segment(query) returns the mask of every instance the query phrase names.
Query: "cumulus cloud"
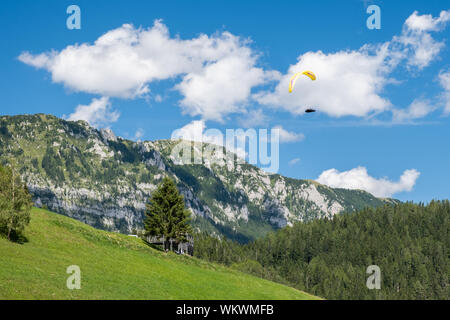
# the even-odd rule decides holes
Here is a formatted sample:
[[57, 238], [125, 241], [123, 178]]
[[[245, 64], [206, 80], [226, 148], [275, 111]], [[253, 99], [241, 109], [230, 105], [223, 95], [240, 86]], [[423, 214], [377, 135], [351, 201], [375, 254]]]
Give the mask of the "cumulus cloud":
[[[208, 129], [204, 120], [196, 120], [174, 131], [171, 136], [172, 139], [180, 139], [201, 142], [210, 143], [224, 146], [226, 132], [224, 135], [219, 129]], [[282, 126], [275, 126], [272, 130], [278, 130], [279, 134], [280, 143], [285, 143], [301, 141], [305, 138], [304, 134], [292, 132], [284, 129]], [[248, 137], [248, 132], [245, 130], [240, 130], [238, 129], [233, 131], [235, 137], [239, 140], [245, 141], [246, 137]], [[262, 136], [259, 138], [267, 140], [268, 136]], [[253, 131], [257, 135], [257, 130]]]
[[422, 118], [432, 112], [436, 108], [427, 100], [415, 99], [408, 108], [404, 109], [393, 110], [393, 117], [394, 121], [398, 122], [402, 122], [415, 119]]
[[[210, 138], [206, 136], [204, 136], [204, 132], [206, 128], [205, 120], [196, 120], [189, 123], [181, 128], [175, 130], [172, 134], [171, 139], [181, 139], [190, 141], [203, 142], [213, 143], [214, 138]], [[219, 143], [222, 144], [223, 142]]]
[[[172, 133], [171, 138], [173, 140], [181, 139], [184, 140], [211, 144], [224, 147], [226, 146], [226, 137], [220, 130], [212, 128], [213, 129], [206, 129], [207, 127], [204, 120], [196, 120], [189, 123], [181, 128], [177, 129]], [[239, 158], [245, 159], [247, 154], [245, 150], [245, 141], [246, 138], [244, 130], [241, 135], [237, 134], [236, 137], [238, 143], [231, 146], [227, 146], [227, 151], [237, 154]]]
[[120, 113], [116, 111], [111, 109], [111, 103], [107, 97], [103, 97], [99, 99], [93, 99], [90, 105], [81, 105], [77, 106], [75, 112], [71, 114], [67, 117], [67, 120], [74, 121], [83, 120], [87, 121], [90, 125], [98, 128], [103, 127], [109, 127], [110, 124], [117, 121], [119, 119]]
[[154, 100], [159, 103], [163, 101], [163, 97], [161, 95], [157, 94], [156, 96], [155, 94]]
[[[371, 46], [365, 45], [357, 50], [343, 50], [332, 53], [316, 52], [307, 52], [299, 56], [297, 63], [290, 66], [287, 73], [282, 75], [274, 91], [258, 92], [253, 96], [261, 104], [283, 109], [294, 114], [302, 114], [308, 107], [314, 107], [327, 114], [334, 117], [349, 116], [361, 117], [391, 109], [391, 102], [381, 95], [387, 84], [397, 82], [389, 76], [400, 63], [404, 62], [409, 66], [421, 69], [429, 65], [438, 55], [445, 43], [434, 40], [430, 33], [443, 30], [449, 20], [450, 10], [440, 12], [439, 18], [434, 18], [430, 15], [420, 15], [415, 11], [406, 21], [400, 35], [385, 43]], [[299, 78], [293, 92], [289, 93], [287, 89], [291, 76], [302, 70], [313, 70], [317, 76], [317, 81], [312, 81], [308, 78], [303, 76]]]
[[262, 69], [254, 67], [254, 57], [250, 57], [250, 51], [245, 50], [244, 55], [232, 56], [222, 59], [205, 67], [199, 72], [194, 72], [189, 74], [184, 77], [182, 82], [176, 87], [182, 93], [184, 97], [180, 102], [185, 112], [193, 116], [200, 115], [205, 119], [223, 121], [223, 115], [234, 113], [241, 113], [245, 111], [245, 106], [249, 99], [252, 88], [266, 82], [266, 74]]
[[162, 22], [156, 21], [152, 27], [147, 29], [136, 28], [129, 24], [125, 24], [119, 28], [110, 31], [101, 36], [92, 44], [87, 43], [71, 45], [62, 50], [34, 55], [26, 51], [19, 56], [19, 60], [29, 65], [51, 72], [53, 82], [60, 83], [73, 90], [111, 97], [134, 98], [147, 95], [150, 91], [149, 84], [155, 81], [179, 77], [181, 81], [176, 87], [184, 97], [181, 102], [184, 111], [191, 115], [200, 115], [205, 119], [221, 120], [224, 115], [234, 112], [238, 112], [245, 107], [253, 87], [262, 84], [277, 75], [273, 72], [268, 72], [256, 66], [257, 56], [248, 45], [248, 41], [226, 32], [212, 36], [202, 35], [185, 41], [177, 37], [171, 37], [167, 28]]
[[[343, 51], [327, 54], [321, 51], [315, 52], [308, 52], [300, 56], [297, 63], [289, 67], [288, 71], [281, 79], [274, 92], [263, 92], [254, 96], [262, 104], [282, 108], [294, 114], [302, 114], [308, 108], [313, 107], [332, 116], [338, 117], [347, 115], [364, 116], [373, 111], [382, 111], [390, 106], [390, 102], [380, 96], [380, 92], [388, 81], [386, 75], [389, 70], [386, 65], [387, 49], [386, 46], [380, 48], [372, 55], [370, 48], [366, 47], [357, 51]], [[293, 92], [289, 93], [287, 89], [291, 76], [300, 70], [312, 70], [316, 73], [318, 80], [314, 81], [302, 76], [298, 79]]]
[[377, 179], [369, 175], [365, 167], [358, 167], [348, 171], [340, 172], [335, 169], [330, 169], [323, 172], [322, 173], [317, 180], [318, 182], [335, 188], [356, 189], [364, 190], [378, 197], [390, 197], [398, 192], [411, 191], [415, 184], [420, 174], [421, 173], [414, 169], [409, 170], [405, 170], [399, 180], [396, 182], [391, 181], [386, 178]]
[[212, 144], [218, 146], [226, 147], [227, 151], [234, 153], [241, 159], [246, 160], [252, 164], [257, 164], [258, 150], [261, 158], [261, 144], [267, 143], [271, 145], [271, 152], [278, 155], [278, 144], [275, 137], [279, 137], [279, 143], [288, 143], [304, 140], [304, 134], [292, 132], [286, 130], [281, 126], [277, 126], [269, 130], [259, 131], [253, 128], [247, 129], [228, 129], [224, 132], [218, 129], [212, 128], [208, 129], [204, 120], [195, 120], [180, 128], [173, 131], [170, 139], [175, 140], [180, 139], [190, 141]]
[[241, 116], [238, 120], [239, 124], [245, 128], [257, 127], [259, 126], [266, 125], [269, 120], [269, 119], [264, 113], [262, 109], [258, 109], [256, 110], [252, 110], [248, 111], [245, 115]]
[[415, 32], [438, 31], [442, 30], [450, 20], [450, 9], [445, 11], [441, 11], [439, 17], [433, 18], [431, 14], [419, 15], [417, 11], [414, 11], [412, 15], [406, 20], [405, 25], [408, 29]]
[[[151, 84], [157, 81], [171, 79], [175, 81], [174, 89], [182, 95], [179, 104], [185, 114], [199, 116], [204, 120], [224, 121], [230, 113], [247, 114], [248, 105], [256, 101], [262, 105], [285, 110], [294, 114], [302, 114], [306, 108], [313, 107], [333, 117], [352, 116], [363, 117], [392, 109], [391, 103], [383, 94], [386, 85], [396, 81], [390, 77], [392, 72], [402, 61], [411, 68], [422, 69], [436, 59], [444, 46], [444, 42], [433, 39], [432, 34], [444, 30], [450, 20], [450, 10], [445, 10], [437, 18], [430, 15], [421, 15], [416, 11], [407, 18], [400, 34], [388, 42], [371, 46], [365, 45], [356, 50], [345, 50], [329, 53], [320, 51], [302, 53], [284, 74], [257, 66], [260, 54], [250, 47], [250, 41], [226, 32], [209, 35], [204, 34], [188, 39], [171, 36], [167, 27], [160, 21], [155, 21], [151, 28], [136, 28], [129, 23], [107, 32], [92, 43], [72, 44], [63, 49], [35, 54], [24, 52], [19, 56], [19, 61], [50, 72], [53, 82], [62, 84], [71, 90], [104, 96], [130, 99], [150, 96]], [[312, 70], [317, 74], [318, 82], [304, 77], [299, 78], [292, 94], [286, 92], [291, 75], [301, 70]], [[271, 90], [263, 86], [276, 80], [275, 88]], [[161, 101], [161, 95], [152, 93], [156, 101]]]
[[134, 138], [134, 140], [138, 140], [139, 141], [144, 135], [144, 130], [142, 128], [138, 128], [135, 133]]
[[444, 42], [437, 41], [431, 36], [430, 32], [442, 31], [450, 20], [450, 10], [440, 12], [439, 17], [433, 18], [432, 15], [419, 15], [416, 10], [405, 22], [401, 35], [393, 38], [393, 44], [397, 43], [403, 46], [403, 53], [407, 61], [408, 66], [422, 69], [430, 64], [438, 55], [445, 45]]

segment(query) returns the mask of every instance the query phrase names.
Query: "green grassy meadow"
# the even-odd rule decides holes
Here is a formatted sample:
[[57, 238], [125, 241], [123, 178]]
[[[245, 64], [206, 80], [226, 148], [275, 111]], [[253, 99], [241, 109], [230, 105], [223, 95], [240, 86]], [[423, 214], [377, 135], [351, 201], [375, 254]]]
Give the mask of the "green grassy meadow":
[[[26, 229], [24, 235], [28, 240], [21, 244], [8, 241], [5, 237], [0, 238], [0, 299], [161, 299], [286, 299], [318, 299], [313, 296], [292, 288], [261, 279], [221, 266], [191, 257], [162, 252], [149, 247], [140, 239], [121, 234], [98, 230], [73, 219], [34, 207], [31, 214], [31, 223]], [[66, 285], [67, 278], [71, 275], [65, 271], [71, 265], [78, 265], [81, 270], [81, 290], [69, 290]]]

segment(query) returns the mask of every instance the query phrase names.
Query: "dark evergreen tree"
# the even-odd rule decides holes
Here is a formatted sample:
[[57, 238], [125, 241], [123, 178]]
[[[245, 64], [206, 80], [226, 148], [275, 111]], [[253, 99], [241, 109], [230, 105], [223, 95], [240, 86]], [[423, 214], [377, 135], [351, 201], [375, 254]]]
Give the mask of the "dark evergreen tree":
[[146, 217], [144, 223], [146, 235], [155, 236], [164, 236], [166, 240], [164, 247], [168, 248], [168, 239], [174, 239], [180, 242], [186, 241], [186, 236], [192, 232], [191, 227], [189, 224], [190, 216], [190, 211], [186, 209], [183, 197], [179, 192], [174, 181], [166, 176], [158, 187], [153, 193], [146, 208]]

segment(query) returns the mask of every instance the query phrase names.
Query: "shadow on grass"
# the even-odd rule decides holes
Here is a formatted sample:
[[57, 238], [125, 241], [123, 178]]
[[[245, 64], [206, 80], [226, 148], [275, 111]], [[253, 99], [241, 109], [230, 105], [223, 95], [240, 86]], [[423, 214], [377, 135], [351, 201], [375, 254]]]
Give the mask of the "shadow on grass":
[[162, 249], [162, 245], [157, 245], [149, 242], [145, 239], [141, 238], [141, 239], [145, 245], [146, 244], [149, 247], [159, 251], [164, 252], [163, 247]]
[[[10, 241], [19, 244], [24, 244], [28, 242], [29, 242], [28, 238], [24, 236], [21, 232], [11, 231], [10, 236]], [[6, 229], [4, 228], [0, 228], [0, 236], [3, 238], [8, 239], [8, 233]]]

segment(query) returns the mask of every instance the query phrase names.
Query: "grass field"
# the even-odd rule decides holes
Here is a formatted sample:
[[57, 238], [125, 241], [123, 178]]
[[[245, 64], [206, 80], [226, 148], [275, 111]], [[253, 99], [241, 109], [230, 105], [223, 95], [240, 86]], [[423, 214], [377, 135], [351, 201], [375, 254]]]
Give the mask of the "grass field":
[[[149, 247], [139, 239], [120, 234], [98, 230], [73, 219], [40, 209], [33, 208], [31, 216], [31, 222], [24, 234], [28, 241], [22, 244], [11, 242], [4, 238], [0, 238], [0, 299], [318, 299], [313, 296], [292, 288], [258, 278], [194, 258], [161, 252]], [[70, 275], [65, 272], [69, 265], [78, 265], [81, 270], [81, 289], [69, 290], [65, 284]]]

